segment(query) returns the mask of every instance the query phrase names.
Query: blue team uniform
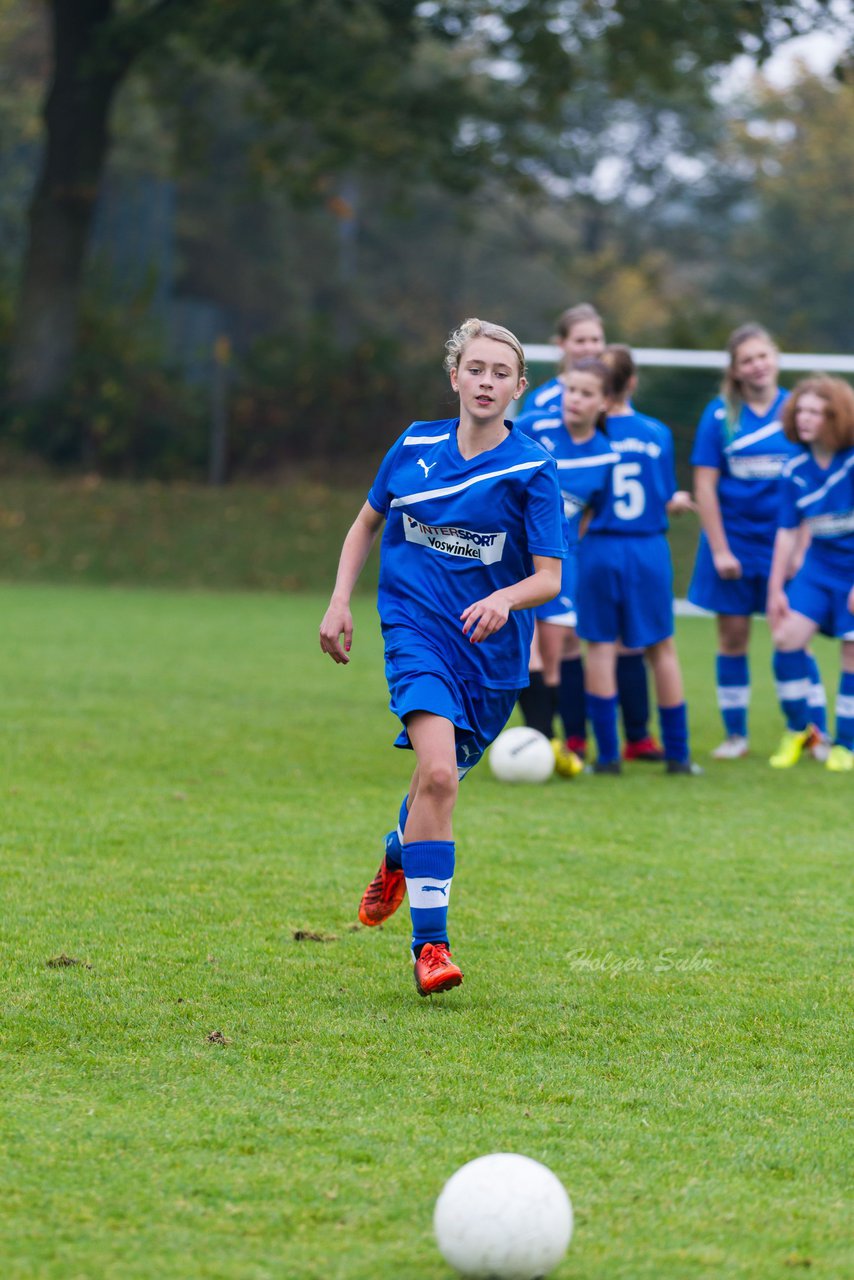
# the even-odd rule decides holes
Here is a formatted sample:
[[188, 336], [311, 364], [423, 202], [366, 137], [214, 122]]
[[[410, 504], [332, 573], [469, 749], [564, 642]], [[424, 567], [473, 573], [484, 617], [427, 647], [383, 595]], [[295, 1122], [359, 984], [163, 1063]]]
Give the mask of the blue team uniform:
[[854, 584], [854, 448], [836, 453], [827, 469], [820, 468], [810, 449], [802, 449], [786, 465], [782, 473], [780, 526], [791, 530], [806, 522], [811, 535], [811, 541], [800, 570], [785, 588], [790, 607], [814, 621], [826, 635], [854, 640], [854, 617], [848, 608], [848, 596]]
[[620, 459], [610, 446], [609, 438], [598, 431], [586, 442], [577, 445], [563, 423], [558, 400], [558, 414], [544, 415], [539, 413], [525, 414], [515, 422], [516, 428], [529, 435], [551, 454], [556, 462], [567, 525], [566, 534], [567, 556], [563, 564], [561, 591], [555, 599], [535, 609], [535, 616], [540, 620], [575, 627], [577, 623], [577, 605], [578, 553], [581, 518], [586, 508], [603, 495], [609, 482], [611, 466]]
[[517, 417], [517, 422], [523, 416], [534, 414], [542, 416], [560, 414], [561, 402], [565, 386], [558, 375], [544, 383], [528, 392], [522, 399]]
[[[532, 610], [512, 611], [504, 627], [481, 644], [470, 643], [459, 617], [467, 606], [534, 573], [532, 555], [564, 559], [564, 523], [555, 464], [535, 442], [514, 428], [500, 445], [467, 461], [457, 447], [458, 418], [448, 420], [412, 423], [389, 450], [368, 493], [368, 503], [387, 518], [382, 540], [378, 605], [385, 645], [386, 671], [393, 712], [402, 720], [418, 709], [449, 718], [455, 724], [460, 773], [473, 766], [506, 722], [519, 692], [528, 682], [528, 660], [533, 630]], [[395, 745], [409, 746], [405, 726]]]
[[630, 415], [607, 418], [608, 445], [617, 457], [605, 493], [594, 501], [594, 515], [580, 546], [577, 601], [579, 618], [578, 632], [585, 640], [602, 643], [620, 640], [629, 648], [645, 648], [673, 634], [672, 565], [666, 533], [668, 526], [666, 505], [676, 490], [673, 443], [669, 429], [654, 419], [633, 411]]
[[725, 403], [719, 396], [706, 407], [699, 424], [691, 458], [692, 465], [714, 468], [720, 472], [718, 492], [722, 521], [730, 548], [742, 565], [741, 579], [723, 580], [715, 570], [711, 550], [705, 534], [701, 534], [694, 571], [688, 593], [690, 602], [719, 614], [744, 615], [764, 612], [780, 499], [780, 479], [784, 466], [801, 448], [785, 437], [779, 415], [788, 393], [782, 390], [766, 414], [759, 416], [743, 404], [734, 429], [728, 428]]

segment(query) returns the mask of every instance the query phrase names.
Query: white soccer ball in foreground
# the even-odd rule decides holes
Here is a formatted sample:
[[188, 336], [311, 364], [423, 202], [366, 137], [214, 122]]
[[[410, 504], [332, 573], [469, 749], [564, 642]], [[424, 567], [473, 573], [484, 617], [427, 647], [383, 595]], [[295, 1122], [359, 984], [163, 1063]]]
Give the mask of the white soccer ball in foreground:
[[541, 1280], [561, 1261], [569, 1244], [573, 1223], [571, 1202], [561, 1182], [545, 1165], [519, 1154], [498, 1153], [480, 1157], [461, 1167], [445, 1185], [437, 1201], [434, 1214], [434, 1228], [440, 1252], [448, 1264], [468, 1280]]
[[488, 760], [493, 774], [502, 782], [515, 782], [544, 783], [553, 773], [555, 765], [554, 753], [550, 742], [543, 734], [532, 728], [518, 726], [506, 730], [497, 737], [490, 748]]

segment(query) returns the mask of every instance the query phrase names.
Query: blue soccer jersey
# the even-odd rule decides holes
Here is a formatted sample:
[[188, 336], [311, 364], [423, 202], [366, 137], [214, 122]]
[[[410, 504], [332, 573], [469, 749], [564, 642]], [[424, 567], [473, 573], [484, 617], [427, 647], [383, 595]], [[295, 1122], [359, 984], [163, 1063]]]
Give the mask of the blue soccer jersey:
[[828, 468], [819, 467], [811, 450], [801, 448], [796, 456], [787, 463], [782, 473], [780, 515], [780, 526], [791, 529], [806, 522], [811, 536], [802, 571], [828, 583], [849, 591], [854, 584], [854, 448], [835, 453]]
[[541, 415], [559, 413], [565, 385], [559, 376], [556, 376], [528, 392], [523, 398], [520, 404], [517, 420], [523, 415], [534, 414]]
[[481, 644], [473, 645], [463, 633], [460, 615], [467, 606], [534, 573], [532, 555], [564, 558], [564, 523], [555, 464], [535, 442], [514, 428], [498, 446], [467, 461], [457, 448], [458, 419], [413, 423], [388, 451], [367, 497], [371, 506], [387, 518], [382, 541], [378, 607], [390, 663], [396, 635], [403, 635], [441, 652], [459, 677], [497, 690], [525, 687], [534, 616], [530, 610], [512, 611], [505, 626]]
[[525, 415], [516, 422], [516, 428], [528, 434], [555, 459], [568, 527], [568, 547], [571, 553], [576, 551], [579, 543], [581, 518], [585, 509], [603, 498], [608, 488], [612, 465], [620, 460], [608, 436], [597, 430], [589, 440], [576, 444], [559, 414], [543, 415], [536, 413]]
[[668, 527], [667, 504], [676, 490], [673, 440], [669, 429], [657, 420], [633, 411], [625, 416], [608, 416], [606, 428], [608, 443], [617, 460], [611, 472], [610, 485], [594, 502], [594, 514], [589, 527], [590, 534], [649, 535], [665, 532]]
[[788, 440], [783, 431], [780, 414], [788, 393], [782, 390], [765, 415], [758, 416], [746, 405], [742, 406], [737, 423], [728, 425], [726, 405], [719, 396], [706, 407], [698, 427], [691, 458], [692, 465], [719, 470], [718, 496], [723, 524], [731, 550], [741, 560], [745, 573], [768, 572], [770, 552], [777, 526], [780, 498], [780, 479], [784, 465], [799, 451], [799, 446]]

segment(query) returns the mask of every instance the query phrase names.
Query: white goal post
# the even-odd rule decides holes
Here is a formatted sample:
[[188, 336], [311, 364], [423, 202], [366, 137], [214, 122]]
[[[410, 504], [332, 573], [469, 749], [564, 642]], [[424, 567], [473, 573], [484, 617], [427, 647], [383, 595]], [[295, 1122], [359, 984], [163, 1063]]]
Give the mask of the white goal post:
[[[682, 368], [723, 370], [726, 366], [728, 358], [724, 351], [651, 348], [631, 348], [637, 366], [665, 368]], [[854, 355], [832, 354], [780, 353], [780, 368], [784, 371], [836, 373], [854, 375]], [[533, 344], [523, 343], [526, 360], [536, 363], [558, 363], [562, 353], [559, 347], [549, 344]]]

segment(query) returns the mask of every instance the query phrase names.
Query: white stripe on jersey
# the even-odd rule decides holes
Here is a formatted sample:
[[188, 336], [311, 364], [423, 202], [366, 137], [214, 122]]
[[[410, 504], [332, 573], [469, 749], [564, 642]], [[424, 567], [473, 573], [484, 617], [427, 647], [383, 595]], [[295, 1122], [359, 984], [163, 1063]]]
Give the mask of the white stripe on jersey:
[[740, 437], [728, 444], [725, 450], [726, 453], [743, 449], [757, 442], [777, 433], [781, 430], [781, 423], [776, 420], [745, 436]]
[[621, 456], [613, 452], [589, 457], [574, 459], [556, 459], [556, 465], [559, 470], [588, 467], [606, 463], [619, 462]]
[[784, 468], [784, 473], [787, 477], [791, 476], [795, 469], [808, 461], [809, 457], [808, 453], [803, 453], [790, 459], [786, 464]]
[[799, 508], [807, 506], [820, 499], [836, 484], [846, 477], [849, 471], [854, 464], [854, 454], [845, 463], [842, 468], [828, 479], [821, 487], [812, 494], [806, 497], [798, 499], [796, 504]]
[[406, 436], [402, 442], [404, 446], [412, 445], [413, 446], [423, 446], [441, 442], [449, 439], [450, 433], [446, 433], [438, 436]]
[[538, 468], [546, 464], [547, 458], [541, 460], [522, 463], [497, 471], [476, 475], [465, 481], [455, 485], [440, 489], [427, 490], [397, 497], [389, 504], [393, 508], [397, 508], [413, 503], [440, 497], [447, 497], [463, 491], [478, 483], [514, 473]]
[[537, 420], [531, 424], [529, 430], [539, 432], [552, 429], [563, 425], [562, 418], [558, 417], [548, 417]]

